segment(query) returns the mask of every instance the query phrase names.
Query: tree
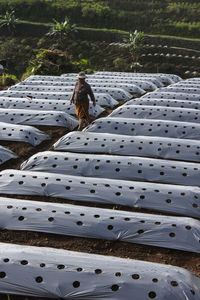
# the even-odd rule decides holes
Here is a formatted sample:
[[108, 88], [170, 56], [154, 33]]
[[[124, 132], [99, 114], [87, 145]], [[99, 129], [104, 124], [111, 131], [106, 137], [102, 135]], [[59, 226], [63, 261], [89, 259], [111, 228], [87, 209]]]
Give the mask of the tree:
[[142, 32], [138, 32], [136, 29], [134, 32], [130, 32], [129, 35], [128, 39], [125, 39], [125, 42], [130, 54], [132, 63], [131, 64], [131, 69], [135, 69], [133, 70], [136, 71], [136, 69], [143, 67], [142, 66], [139, 62], [140, 56], [144, 48], [144, 33]]
[[54, 25], [53, 23], [49, 31], [46, 35], [55, 39], [56, 38], [58, 38], [58, 42], [62, 49], [64, 46], [64, 44], [63, 44], [65, 40], [70, 38], [77, 30], [76, 26], [75, 24], [71, 25], [68, 17], [65, 17], [65, 20], [62, 22], [60, 22], [54, 19]]
[[15, 16], [15, 11], [13, 10], [10, 12], [6, 11], [6, 14], [4, 16], [0, 16], [2, 19], [3, 17], [3, 21], [0, 22], [0, 28], [6, 26], [8, 29], [11, 35], [14, 35], [16, 27], [16, 24], [18, 20]]

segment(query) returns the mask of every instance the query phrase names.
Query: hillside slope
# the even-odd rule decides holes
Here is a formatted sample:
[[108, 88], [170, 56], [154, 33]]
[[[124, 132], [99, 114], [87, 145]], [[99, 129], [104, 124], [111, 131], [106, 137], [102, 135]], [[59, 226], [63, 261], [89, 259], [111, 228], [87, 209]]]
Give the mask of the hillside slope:
[[199, 1], [191, 1], [187, 0], [183, 1], [175, 0], [160, 1], [160, 0], [151, 1], [143, 0], [110, 0], [104, 1], [94, 0], [71, 0], [67, 1], [61, 0], [33, 0], [29, 1], [25, 0], [1, 0], [0, 7], [1, 12], [8, 10], [14, 9], [18, 18], [27, 20], [45, 22], [51, 22], [53, 18], [59, 19], [63, 19], [66, 15], [70, 17], [72, 21], [82, 26], [114, 28], [118, 29], [131, 30], [137, 29], [149, 33], [174, 35], [192, 37], [199, 37], [200, 29], [199, 15], [200, 11], [200, 5]]

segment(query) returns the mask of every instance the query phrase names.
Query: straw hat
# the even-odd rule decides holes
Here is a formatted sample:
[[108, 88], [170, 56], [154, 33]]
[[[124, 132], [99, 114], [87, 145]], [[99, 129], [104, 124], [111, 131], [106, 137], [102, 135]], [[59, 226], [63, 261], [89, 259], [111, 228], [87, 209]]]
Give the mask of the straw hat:
[[86, 77], [85, 72], [81, 71], [83, 72], [80, 72], [77, 76], [78, 79], [85, 79]]

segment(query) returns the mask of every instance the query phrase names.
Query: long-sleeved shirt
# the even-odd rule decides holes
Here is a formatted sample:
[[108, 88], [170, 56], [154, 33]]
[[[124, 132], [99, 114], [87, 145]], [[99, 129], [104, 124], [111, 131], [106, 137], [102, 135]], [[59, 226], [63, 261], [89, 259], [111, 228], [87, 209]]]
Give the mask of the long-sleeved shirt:
[[89, 84], [86, 82], [82, 85], [77, 81], [74, 89], [73, 94], [70, 100], [74, 100], [75, 104], [77, 102], [85, 101], [89, 101], [88, 95], [89, 95], [92, 101], [95, 102], [95, 98], [92, 90]]

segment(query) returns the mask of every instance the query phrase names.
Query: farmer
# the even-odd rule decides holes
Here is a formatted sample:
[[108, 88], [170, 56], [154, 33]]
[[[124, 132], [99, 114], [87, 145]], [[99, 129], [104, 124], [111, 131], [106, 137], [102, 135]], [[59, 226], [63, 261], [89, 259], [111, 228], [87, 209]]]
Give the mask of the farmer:
[[70, 103], [74, 103], [75, 105], [76, 114], [79, 120], [78, 132], [82, 130], [85, 125], [86, 127], [90, 120], [89, 111], [89, 101], [88, 94], [93, 102], [93, 106], [97, 105], [96, 104], [95, 98], [91, 88], [89, 84], [85, 81], [86, 76], [84, 72], [80, 72], [77, 77], [78, 79], [75, 85], [74, 91], [72, 96], [70, 100]]

